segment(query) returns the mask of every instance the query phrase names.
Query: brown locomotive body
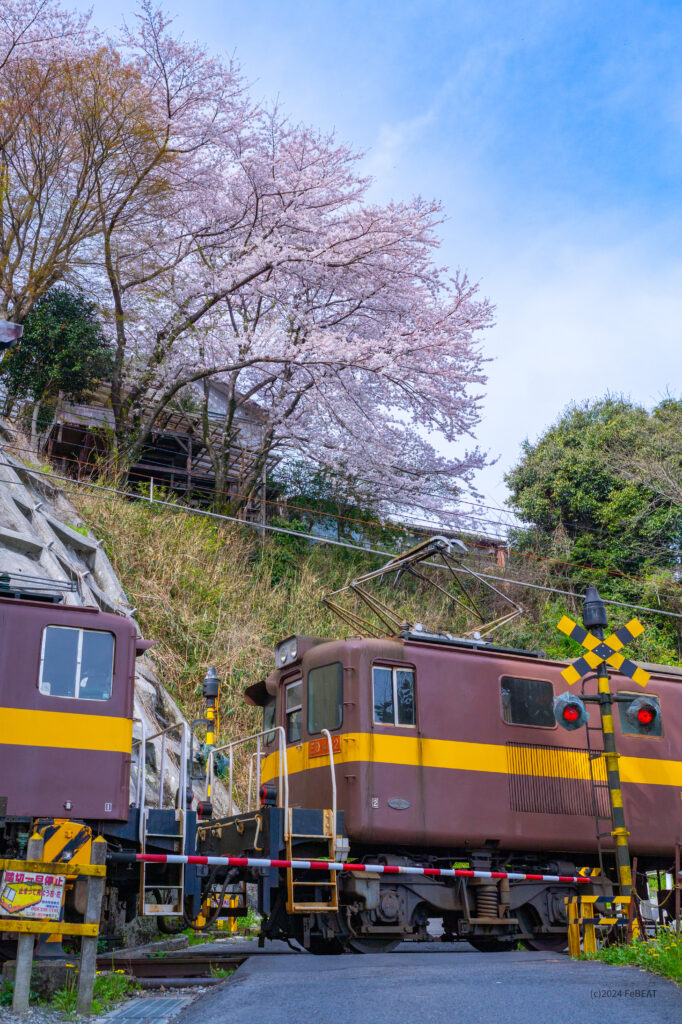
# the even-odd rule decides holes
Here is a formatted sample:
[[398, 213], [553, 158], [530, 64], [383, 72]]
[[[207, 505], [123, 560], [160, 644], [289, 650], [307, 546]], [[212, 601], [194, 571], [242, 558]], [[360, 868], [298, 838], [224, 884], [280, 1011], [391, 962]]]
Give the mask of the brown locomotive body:
[[0, 598], [0, 794], [7, 799], [6, 816], [47, 817], [124, 821], [128, 820], [135, 661], [137, 637], [134, 625], [125, 618], [93, 609], [45, 602]]
[[[61, 603], [69, 584], [2, 573], [0, 577], [0, 755], [0, 857], [22, 858], [31, 832], [37, 831], [44, 840], [47, 860], [88, 860], [93, 835], [105, 837], [111, 851], [136, 851], [141, 843], [150, 850], [193, 852], [196, 814], [185, 804], [185, 765], [181, 763], [176, 807], [165, 807], [151, 794], [146, 795], [146, 780], [155, 785], [154, 771], [147, 771], [146, 742], [155, 740], [143, 731], [133, 742], [135, 657], [151, 645], [140, 637], [132, 620], [91, 607]], [[157, 914], [155, 888], [136, 866], [109, 864], [106, 886], [118, 896], [112, 905], [125, 909], [128, 919], [136, 913]], [[180, 882], [171, 870], [156, 874], [174, 893], [172, 913], [182, 916], [183, 899], [198, 901], [198, 884], [194, 873], [185, 871]], [[67, 910], [74, 910], [77, 888], [67, 888]], [[112, 916], [106, 927], [114, 933], [120, 926], [119, 916]], [[13, 948], [11, 935], [0, 946], [0, 956]], [[131, 769], [135, 747], [135, 793], [131, 794]], [[186, 728], [182, 722], [157, 735]]]
[[[579, 891], [570, 878], [589, 868], [595, 894], [610, 896], [618, 883], [598, 705], [590, 702], [589, 728], [558, 728], [554, 700], [567, 691], [561, 664], [535, 653], [415, 629], [392, 638], [354, 638], [330, 641], [295, 636], [277, 645], [275, 672], [246, 690], [247, 701], [263, 707], [261, 791], [262, 810], [199, 825], [200, 852], [280, 858], [343, 859], [401, 865], [402, 875], [339, 873], [331, 888], [290, 868], [257, 873], [264, 937], [295, 937], [313, 952], [388, 950], [403, 938], [426, 939], [428, 919], [441, 918], [446, 937], [466, 939], [482, 950], [510, 949], [518, 939], [530, 948], [563, 949], [566, 943], [566, 901]], [[682, 675], [678, 669], [653, 668], [645, 694], [658, 699], [656, 718], [644, 727], [631, 711], [642, 689], [616, 672], [612, 677], [615, 728], [631, 852], [639, 858], [639, 870], [669, 869], [682, 838], [682, 762], [678, 751], [682, 728]], [[410, 876], [409, 866], [452, 867], [454, 861], [484, 873], [468, 880]], [[486, 880], [485, 873], [508, 871], [544, 875], [546, 880]], [[594, 675], [573, 687], [588, 697], [597, 693]]]
[[[320, 729], [327, 727], [332, 735], [339, 810], [343, 810], [348, 839], [362, 847], [539, 852], [577, 855], [597, 853], [594, 800], [601, 815], [609, 815], [603, 758], [589, 758], [585, 728], [571, 733], [557, 726], [552, 708], [553, 698], [568, 689], [560, 674], [563, 665], [530, 653], [412, 634], [400, 639], [354, 639], [326, 642], [299, 641], [299, 661], [270, 675], [259, 688], [260, 700], [275, 700], [274, 722], [286, 729], [290, 802], [301, 807], [331, 806], [330, 764]], [[623, 713], [614, 715], [632, 853], [642, 858], [667, 858], [682, 837], [682, 763], [679, 752], [682, 733], [682, 678], [662, 668], [654, 672], [645, 692], [660, 699], [662, 735], [633, 734]], [[277, 775], [277, 753], [270, 744], [261, 777], [265, 783]], [[613, 675], [613, 691], [640, 696], [642, 690], [625, 677]], [[287, 711], [287, 701], [300, 681], [300, 712]], [[376, 707], [393, 689], [393, 705], [401, 704], [400, 686], [405, 692], [402, 707]], [[601, 750], [600, 733], [594, 732], [593, 746]], [[590, 725], [598, 726], [598, 711], [593, 709]], [[595, 680], [586, 683], [586, 692], [596, 692]]]

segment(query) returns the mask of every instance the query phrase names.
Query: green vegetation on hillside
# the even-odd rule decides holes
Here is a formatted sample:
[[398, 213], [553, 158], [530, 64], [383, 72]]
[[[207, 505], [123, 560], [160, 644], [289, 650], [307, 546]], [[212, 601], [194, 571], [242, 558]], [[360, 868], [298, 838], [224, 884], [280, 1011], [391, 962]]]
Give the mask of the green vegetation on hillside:
[[[151, 652], [160, 669], [160, 678], [190, 718], [201, 712], [201, 681], [208, 667], [214, 664], [222, 681], [221, 710], [223, 733], [230, 737], [256, 726], [259, 717], [242, 699], [244, 688], [270, 672], [274, 666], [273, 648], [278, 641], [293, 633], [330, 637], [347, 635], [349, 629], [321, 602], [324, 595], [355, 576], [383, 564], [381, 557], [310, 542], [302, 538], [274, 534], [264, 538], [251, 527], [242, 527], [147, 504], [73, 491], [70, 496], [88, 526], [101, 539], [130, 601], [136, 608], [143, 635], [159, 642]], [[403, 599], [404, 612], [421, 617], [431, 610], [440, 622], [441, 602], [426, 606], [427, 596], [414, 592]]]
[[24, 332], [20, 343], [6, 354], [0, 366], [0, 377], [10, 400], [28, 399], [33, 402], [32, 434], [40, 422], [41, 407], [45, 406], [46, 422], [50, 422], [54, 404], [59, 394], [71, 401], [81, 401], [101, 380], [108, 380], [113, 367], [113, 350], [103, 333], [94, 304], [80, 292], [61, 287], [54, 287], [41, 298], [28, 314], [23, 322]]
[[641, 575], [653, 573], [660, 579], [665, 572], [679, 566], [682, 548], [682, 403], [666, 400], [651, 412], [622, 399], [609, 397], [568, 408], [534, 445], [525, 441], [518, 465], [505, 476], [511, 491], [511, 505], [528, 526], [513, 538], [514, 546], [591, 567], [583, 570], [571, 567], [571, 578], [594, 582], [594, 573], [618, 587], [625, 600], [642, 599]]
[[[626, 400], [608, 397], [569, 407], [535, 443], [525, 441], [518, 464], [505, 477], [511, 492], [511, 505], [526, 525], [511, 533], [511, 574], [545, 586], [582, 593], [593, 582], [605, 598], [682, 613], [682, 587], [679, 576], [682, 554], [682, 403], [668, 398], [651, 412]], [[565, 612], [580, 618], [580, 604], [538, 592], [518, 592], [529, 614], [512, 629], [518, 642], [535, 644], [556, 656], [573, 657], [576, 646], [556, 634], [556, 620]], [[617, 626], [638, 613], [647, 631], [631, 652], [639, 659], [673, 664], [681, 659], [679, 620], [611, 607], [608, 615]]]

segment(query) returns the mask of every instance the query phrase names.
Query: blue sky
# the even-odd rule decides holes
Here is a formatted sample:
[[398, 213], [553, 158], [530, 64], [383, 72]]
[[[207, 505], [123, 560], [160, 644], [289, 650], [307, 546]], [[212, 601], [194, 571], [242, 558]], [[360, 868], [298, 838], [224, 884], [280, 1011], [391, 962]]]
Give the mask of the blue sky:
[[[336, 129], [340, 138], [366, 153], [366, 167], [374, 176], [373, 197], [379, 200], [421, 194], [442, 199], [448, 219], [443, 229], [443, 262], [466, 270], [497, 307], [497, 326], [485, 336], [489, 380], [479, 440], [499, 461], [480, 476], [480, 487], [493, 503], [504, 503], [503, 471], [515, 462], [524, 437], [536, 438], [568, 402], [617, 391], [650, 406], [669, 392], [682, 394], [682, 60], [682, 3], [678, 2], [565, 2], [464, 0], [293, 2], [286, 0], [194, 0], [191, 4], [170, 0], [166, 6], [185, 36], [237, 57], [258, 98], [278, 98], [293, 119]], [[93, 0], [95, 22], [109, 27], [132, 13], [133, 0]]]

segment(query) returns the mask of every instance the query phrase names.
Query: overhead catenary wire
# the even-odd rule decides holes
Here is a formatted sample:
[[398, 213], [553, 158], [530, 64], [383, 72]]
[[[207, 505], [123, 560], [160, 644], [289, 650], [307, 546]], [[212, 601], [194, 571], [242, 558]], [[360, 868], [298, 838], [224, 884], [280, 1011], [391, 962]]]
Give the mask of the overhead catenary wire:
[[[298, 537], [314, 544], [325, 544], [392, 559], [396, 557], [398, 553], [323, 537], [317, 537], [305, 532], [246, 520], [220, 513], [180, 505], [176, 502], [167, 501], [104, 485], [57, 475], [53, 473], [26, 467], [20, 467], [27, 473], [77, 486], [89, 488], [131, 500], [157, 505], [189, 515], [202, 517], [248, 527], [261, 531], [266, 531]], [[576, 592], [534, 583], [510, 577], [481, 572], [476, 572], [482, 578], [505, 584], [509, 584], [581, 600], [585, 596]], [[603, 598], [605, 604], [616, 606], [682, 620], [682, 614], [632, 603]], [[438, 563], [424, 563], [434, 568], [443, 569]], [[7, 464], [9, 469], [16, 471], [15, 467]], [[0, 443], [0, 450], [7, 446]], [[464, 569], [458, 571], [465, 573]]]

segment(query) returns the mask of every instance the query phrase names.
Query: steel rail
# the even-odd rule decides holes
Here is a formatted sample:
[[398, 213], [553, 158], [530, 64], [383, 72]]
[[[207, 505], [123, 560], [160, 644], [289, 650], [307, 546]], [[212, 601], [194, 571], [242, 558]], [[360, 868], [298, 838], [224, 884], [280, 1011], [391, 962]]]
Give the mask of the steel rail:
[[99, 956], [97, 962], [100, 969], [110, 969], [123, 970], [137, 978], [153, 978], [198, 977], [210, 975], [211, 969], [236, 969], [247, 959], [248, 953], [234, 954], [220, 952], [212, 954], [184, 955], [170, 954], [166, 956], [153, 955], [139, 956], [122, 956], [118, 954]]

